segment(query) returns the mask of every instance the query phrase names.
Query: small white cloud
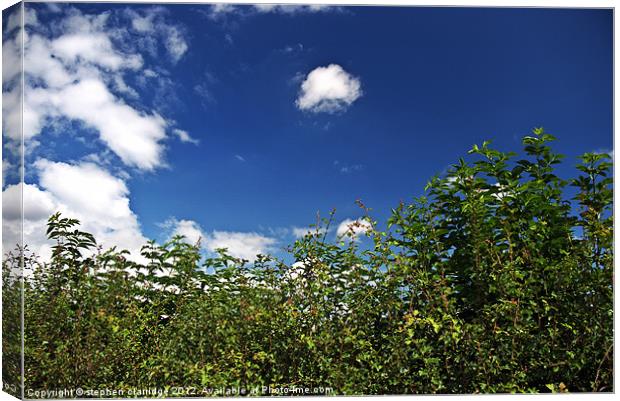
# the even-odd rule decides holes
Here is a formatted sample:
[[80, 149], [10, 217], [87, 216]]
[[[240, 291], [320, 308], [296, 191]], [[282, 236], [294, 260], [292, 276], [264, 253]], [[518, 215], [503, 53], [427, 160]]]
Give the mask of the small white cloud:
[[[139, 32], [144, 33], [149, 33], [154, 31], [155, 29], [153, 22], [154, 14], [149, 14], [142, 16], [137, 13], [133, 13], [133, 17], [131, 21], [133, 29]], [[133, 10], [130, 11], [133, 12]]]
[[355, 164], [351, 165], [341, 165], [339, 169], [340, 173], [345, 174], [349, 174], [355, 172], [362, 171], [365, 167], [361, 164]]
[[143, 70], [143, 75], [148, 78], [153, 78], [158, 77], [158, 74], [154, 71], [150, 69], [146, 68], [148, 69]]
[[235, 154], [234, 156], [237, 160], [241, 162], [245, 162], [247, 160], [244, 157], [238, 154]]
[[218, 3], [211, 5], [210, 10], [207, 15], [212, 19], [218, 19], [228, 14], [237, 13], [238, 8], [231, 4], [225, 3]]
[[303, 44], [299, 43], [294, 44], [296, 45], [288, 45], [281, 49], [279, 51], [283, 53], [288, 54], [303, 52], [304, 48]]
[[258, 4], [254, 5], [254, 7], [257, 11], [266, 13], [275, 11], [276, 10], [280, 8], [280, 6], [276, 4]]
[[299, 95], [296, 101], [297, 107], [303, 111], [308, 111], [316, 113], [322, 112], [333, 113], [345, 110], [362, 95], [361, 83], [359, 79], [346, 72], [340, 65], [335, 64], [331, 64], [325, 67], [318, 67], [309, 73], [301, 85]]
[[338, 238], [342, 238], [346, 237], [350, 238], [354, 240], [358, 240], [359, 236], [366, 233], [372, 229], [371, 223], [364, 219], [360, 218], [355, 220], [350, 219], [346, 219], [341, 222], [338, 227], [336, 233]]
[[191, 137], [188, 132], [180, 129], [173, 129], [173, 133], [178, 137], [181, 142], [186, 143], [191, 143], [197, 145], [199, 144], [199, 140]]
[[177, 28], [172, 26], [168, 28], [167, 37], [165, 45], [173, 62], [176, 63], [180, 60], [189, 48], [184, 38]]

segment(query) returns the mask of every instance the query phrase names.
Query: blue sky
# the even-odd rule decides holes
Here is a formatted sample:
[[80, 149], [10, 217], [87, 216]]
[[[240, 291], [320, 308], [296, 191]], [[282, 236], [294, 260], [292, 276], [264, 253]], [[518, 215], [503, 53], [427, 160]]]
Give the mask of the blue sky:
[[[612, 12], [608, 10], [363, 7], [263, 7], [239, 6], [78, 4], [49, 6], [41, 3], [27, 3], [26, 84], [25, 104], [33, 107], [25, 126], [28, 149], [25, 193], [33, 198], [32, 231], [41, 226], [44, 213], [56, 208], [76, 215], [108, 245], [117, 244], [133, 249], [145, 238], [165, 239], [172, 231], [205, 238], [207, 250], [221, 244], [239, 248], [240, 257], [257, 250], [274, 252], [295, 239], [296, 230], [314, 222], [317, 210], [324, 215], [336, 207], [336, 225], [359, 218], [361, 214], [354, 202], [358, 198], [373, 209], [373, 216], [381, 222], [398, 202], [420, 195], [427, 181], [466, 154], [471, 145], [490, 139], [501, 150], [520, 150], [520, 137], [541, 125], [559, 138], [554, 149], [568, 156], [559, 174], [570, 177], [577, 155], [589, 151], [612, 151]], [[5, 173], [4, 194], [10, 193], [15, 177]], [[4, 121], [5, 153], [11, 144], [10, 126]], [[10, 16], [5, 12], [3, 31], [11, 38]], [[5, 98], [10, 94], [10, 77], [4, 74]], [[41, 238], [32, 238], [30, 242], [44, 246]], [[4, 52], [12, 43], [5, 38]]]

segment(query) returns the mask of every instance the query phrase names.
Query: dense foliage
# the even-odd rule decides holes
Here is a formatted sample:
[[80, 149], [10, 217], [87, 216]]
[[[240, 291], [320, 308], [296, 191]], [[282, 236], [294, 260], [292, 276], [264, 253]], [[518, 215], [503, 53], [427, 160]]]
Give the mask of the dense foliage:
[[[137, 264], [115, 249], [94, 252], [96, 239], [78, 229], [78, 221], [55, 215], [49, 219], [48, 235], [56, 244], [49, 264], [27, 255], [25, 282], [25, 389], [83, 388], [90, 389], [184, 388], [186, 393], [166, 395], [210, 395], [206, 389], [299, 386], [331, 388], [335, 394], [460, 393], [579, 391], [613, 391], [613, 236], [611, 164], [606, 154], [584, 154], [577, 178], [565, 182], [553, 172], [561, 157], [548, 146], [553, 137], [539, 129], [523, 139], [525, 158], [495, 150], [486, 143], [471, 150], [470, 163], [462, 159], [443, 176], [431, 179], [424, 196], [394, 209], [384, 231], [366, 212], [372, 246], [364, 247], [350, 238], [328, 241], [329, 218], [318, 223], [314, 230], [289, 248], [297, 263], [289, 264], [265, 255], [252, 264], [229, 256], [225, 251], [205, 259], [198, 244], [188, 244], [179, 236], [162, 245], [151, 242], [141, 252], [149, 263]], [[5, 300], [15, 294], [14, 279], [4, 274]], [[5, 260], [5, 271], [16, 261], [13, 257]]]

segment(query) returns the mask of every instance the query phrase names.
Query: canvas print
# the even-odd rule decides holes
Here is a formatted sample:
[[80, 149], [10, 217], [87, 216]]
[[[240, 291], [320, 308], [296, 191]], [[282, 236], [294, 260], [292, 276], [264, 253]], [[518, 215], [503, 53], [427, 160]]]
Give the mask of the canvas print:
[[23, 1], [2, 11], [2, 389], [19, 399], [250, 396], [613, 392], [613, 10], [601, 8], [516, 8], [306, 5], [209, 3], [193, 4]]

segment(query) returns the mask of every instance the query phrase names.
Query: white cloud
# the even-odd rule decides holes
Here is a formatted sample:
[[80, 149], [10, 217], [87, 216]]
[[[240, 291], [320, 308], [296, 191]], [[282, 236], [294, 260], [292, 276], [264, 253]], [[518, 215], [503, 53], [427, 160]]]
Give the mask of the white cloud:
[[[71, 8], [57, 23], [54, 31], [63, 33], [49, 39], [33, 31], [25, 42], [25, 61], [27, 82], [24, 100], [24, 138], [31, 143], [37, 143], [33, 140], [47, 125], [64, 118], [80, 121], [97, 132], [101, 141], [127, 165], [148, 171], [165, 166], [163, 144], [169, 124], [159, 113], [135, 108], [113, 93], [112, 88], [118, 93], [136, 99], [140, 96], [126, 81], [123, 74], [129, 71], [136, 71], [144, 67], [144, 60], [141, 54], [127, 49], [141, 47], [127, 42], [129, 32], [121, 27], [110, 28], [108, 22], [111, 14], [87, 15]], [[166, 31], [163, 44], [167, 49], [173, 62], [177, 62], [188, 49], [180, 27], [167, 23], [159, 11], [149, 11], [144, 15], [133, 13], [132, 27], [150, 39], [153, 29], [163, 27]], [[7, 117], [4, 133], [15, 141], [20, 139], [18, 108], [20, 103], [19, 85], [4, 93], [3, 111]], [[18, 56], [14, 51], [5, 52], [3, 59], [7, 63]], [[3, 76], [3, 81], [11, 79], [15, 72], [8, 71]], [[16, 41], [4, 42], [5, 47], [15, 46]], [[152, 77], [154, 71], [147, 68], [145, 75]], [[154, 27], [149, 27], [147, 21], [154, 23]], [[36, 15], [29, 19], [36, 22]]]
[[277, 242], [274, 238], [266, 236], [253, 232], [241, 232], [223, 231], [215, 230], [211, 232], [205, 232], [197, 222], [190, 220], [179, 220], [172, 218], [163, 223], [162, 227], [169, 229], [170, 237], [177, 235], [182, 235], [186, 237], [188, 243], [196, 244], [199, 238], [201, 246], [206, 250], [213, 253], [218, 249], [225, 248], [231, 256], [248, 260], [251, 262], [255, 261], [258, 254], [267, 254], [273, 251], [274, 247]]
[[195, 221], [189, 220], [178, 220], [172, 219], [167, 222], [163, 225], [173, 227], [172, 236], [180, 235], [185, 237], [186, 241], [191, 244], [198, 244], [198, 242], [203, 240], [205, 236], [200, 226]]
[[260, 13], [270, 13], [293, 14], [308, 13], [323, 12], [331, 10], [337, 10], [340, 8], [334, 6], [326, 5], [318, 5], [320, 4], [312, 5], [284, 4], [256, 4], [252, 6]]
[[[94, 130], [106, 149], [82, 158], [81, 162], [62, 163], [40, 158], [32, 166], [33, 179], [38, 178], [38, 184], [8, 185], [3, 191], [4, 205], [3, 242], [7, 250], [20, 238], [20, 193], [24, 191], [24, 236], [26, 244], [44, 259], [50, 256], [50, 246], [44, 234], [48, 216], [57, 211], [81, 221], [81, 229], [92, 233], [104, 248], [114, 246], [130, 250], [133, 260], [142, 260], [139, 252], [146, 239], [141, 231], [137, 217], [130, 207], [129, 190], [125, 181], [130, 176], [118, 166], [111, 167], [110, 155], [115, 154], [126, 165], [149, 171], [165, 165], [164, 157], [166, 130], [172, 125], [156, 112], [130, 105], [120, 95], [125, 95], [135, 100], [140, 96], [127, 81], [143, 68], [145, 77], [153, 78], [167, 72], [159, 66], [145, 69], [143, 55], [159, 56], [148, 52], [148, 45], [158, 44], [152, 37], [153, 30], [164, 26], [165, 32], [156, 38], [162, 42], [155, 50], [164, 52], [176, 63], [187, 50], [182, 27], [166, 22], [160, 14], [149, 14], [125, 27], [127, 16], [120, 11], [92, 15], [84, 14], [72, 7], [64, 7], [64, 14], [55, 16], [52, 25], [32, 27], [25, 41], [26, 91], [24, 98], [24, 137], [28, 148], [33, 148], [38, 142], [35, 137], [46, 127], [56, 127], [69, 119]], [[19, 85], [14, 85], [19, 71], [6, 68], [3, 72], [3, 101], [5, 148], [13, 149], [21, 139], [19, 112], [21, 103]], [[18, 65], [22, 31], [18, 31], [3, 43], [3, 64]], [[181, 140], [194, 141], [184, 130], [173, 131]], [[25, 19], [31, 26], [37, 24], [36, 12]], [[101, 166], [109, 166], [116, 176]]]
[[298, 98], [297, 97], [296, 104], [299, 109], [316, 113], [321, 112], [333, 113], [345, 110], [362, 95], [361, 85], [360, 80], [347, 72], [340, 66], [336, 64], [331, 64], [325, 67], [318, 67], [310, 72], [302, 83]]
[[241, 162], [245, 162], [247, 160], [244, 157], [238, 154], [235, 154], [234, 156], [237, 160]]
[[34, 166], [38, 173], [40, 186], [49, 191], [58, 199], [60, 199], [70, 208], [89, 215], [98, 220], [103, 216], [116, 218], [130, 215], [129, 202], [127, 198], [128, 190], [124, 182], [112, 176], [106, 171], [91, 163], [86, 163], [75, 165], [59, 162], [54, 162], [44, 159], [40, 159], [35, 162]]
[[[5, 30], [5, 34], [8, 33], [21, 26], [22, 8], [15, 8], [13, 12], [10, 14], [8, 16], [7, 22]], [[25, 8], [24, 21], [27, 24], [33, 24], [38, 22], [37, 14], [34, 10], [29, 8]], [[2, 17], [7, 18], [7, 14]]]
[[126, 9], [125, 14], [131, 21], [131, 25], [134, 31], [145, 35], [139, 42], [141, 46], [145, 48], [151, 53], [157, 53], [157, 45], [152, 38], [159, 37], [162, 41], [164, 46], [172, 63], [176, 64], [182, 58], [189, 48], [181, 26], [169, 22], [166, 18], [167, 10], [161, 7], [156, 6], [144, 10]]
[[145, 15], [141, 15], [134, 11], [130, 9], [127, 12], [131, 14], [132, 20], [131, 19], [133, 29], [139, 32], [146, 33], [152, 33], [155, 29], [153, 22], [155, 15], [151, 13]]
[[[304, 49], [304, 47], [302, 43], [297, 43], [294, 45], [288, 45], [283, 48], [280, 50], [281, 52], [290, 54], [291, 53], [302, 52]], [[303, 79], [303, 74], [302, 77]]]
[[[17, 9], [14, 13], [10, 14], [7, 26], [8, 28], [3, 31], [2, 54], [2, 86], [3, 90], [2, 97], [2, 127], [3, 135], [8, 139], [13, 141], [13, 145], [21, 141], [21, 108], [22, 100], [21, 83], [18, 79], [21, 75], [21, 60], [22, 30], [15, 30], [11, 33], [10, 25], [17, 24], [21, 17], [21, 9]], [[11, 149], [10, 145], [8, 150], [16, 150], [14, 145]], [[5, 140], [5, 150], [9, 144]]]
[[[55, 212], [57, 208], [56, 200], [48, 193], [41, 190], [38, 186], [30, 184], [16, 184], [7, 186], [2, 192], [3, 216], [2, 227], [3, 251], [7, 252], [15, 249], [15, 245], [22, 243], [22, 226], [23, 228], [24, 242], [32, 252], [44, 259], [48, 259], [51, 255], [51, 245], [46, 238], [46, 225], [48, 217]], [[23, 212], [24, 216], [23, 225], [21, 220], [22, 208], [22, 191], [23, 193]]]
[[[52, 52], [52, 43], [43, 37], [38, 35], [29, 35], [26, 45], [26, 49], [24, 62], [27, 69], [26, 71], [29, 76], [33, 78], [41, 81], [47, 86], [53, 88], [59, 88], [72, 82], [74, 77], [69, 68], [64, 65], [59, 58], [55, 57]], [[87, 71], [82, 70], [83, 74]], [[95, 74], [93, 70], [92, 74]]]
[[77, 32], [90, 33], [103, 31], [111, 15], [111, 12], [105, 12], [98, 14], [85, 14], [74, 8], [69, 8], [65, 14], [68, 16], [58, 22], [58, 26], [65, 32]]
[[339, 171], [343, 174], [349, 174], [355, 172], [362, 171], [365, 167], [361, 164], [354, 164], [350, 165], [344, 165], [340, 166]]
[[346, 219], [341, 222], [338, 227], [336, 233], [339, 238], [346, 237], [356, 240], [360, 237], [359, 236], [366, 233], [372, 229], [372, 226], [370, 222], [364, 219], [360, 218], [355, 220], [350, 219]]
[[212, 19], [217, 19], [222, 17], [228, 14], [236, 13], [238, 10], [238, 8], [231, 4], [225, 3], [217, 3], [212, 5], [211, 6], [209, 12], [206, 14]]
[[90, 63], [106, 69], [114, 71], [124, 68], [136, 70], [142, 67], [143, 63], [142, 57], [138, 54], [123, 54], [114, 49], [109, 36], [103, 32], [88, 33], [80, 32], [63, 35], [49, 43], [52, 52], [55, 57], [59, 57], [65, 65], [79, 63]]
[[113, 246], [130, 251], [132, 260], [141, 261], [140, 249], [147, 241], [141, 232], [137, 217], [130, 208], [128, 188], [123, 180], [113, 176], [107, 171], [92, 163], [69, 164], [40, 159], [34, 165], [39, 177], [39, 185], [31, 184], [9, 185], [3, 192], [3, 245], [5, 250], [12, 249], [19, 240], [21, 191], [23, 187], [24, 242], [28, 247], [44, 260], [50, 259], [52, 244], [45, 236], [47, 220], [53, 213], [60, 211], [64, 217], [77, 218], [81, 223], [80, 229], [92, 233], [100, 244], [106, 249]]
[[14, 173], [15, 167], [5, 156], [2, 160], [2, 188], [4, 188], [6, 180], [7, 177], [12, 175]]
[[145, 77], [150, 78], [154, 78], [158, 77], [158, 74], [154, 71], [150, 69], [146, 68], [148, 69], [143, 70], [142, 72]]
[[15, 29], [21, 26], [22, 9], [20, 8], [18, 9], [17, 9], [7, 16], [6, 14], [2, 16], [7, 20], [6, 26], [5, 33], [9, 33]]
[[[105, 248], [116, 246], [122, 249], [128, 249], [135, 260], [141, 260], [139, 253], [141, 246], [145, 244], [147, 240], [141, 232], [137, 217], [130, 208], [129, 191], [124, 180], [114, 176], [102, 168], [92, 163], [85, 162], [77, 164], [54, 162], [44, 159], [40, 159], [33, 163], [39, 178], [39, 186], [46, 195], [51, 197], [56, 211], [60, 211], [65, 217], [76, 218], [81, 221], [81, 229], [93, 234], [100, 244]], [[48, 209], [45, 214], [50, 214]]]
[[194, 85], [193, 89], [196, 94], [201, 98], [201, 102], [203, 107], [207, 108], [208, 104], [216, 103], [216, 100], [211, 88], [219, 82], [219, 81], [211, 71], [205, 70], [199, 82]]
[[3, 35], [4, 36], [2, 52], [2, 77], [3, 87], [18, 77], [21, 71], [21, 62], [20, 58], [21, 50], [21, 31], [16, 32], [10, 36], [6, 30]]
[[236, 5], [224, 3], [216, 3], [211, 6], [208, 12], [204, 13], [211, 19], [218, 20], [230, 15], [248, 16], [260, 14], [269, 14], [267, 13], [292, 15], [336, 11], [342, 11], [341, 7], [330, 5], [321, 5], [317, 4], [313, 5], [289, 4], [265, 4], [243, 5]]
[[113, 75], [112, 82], [115, 90], [128, 96], [134, 99], [138, 99], [139, 95], [137, 91], [128, 85], [120, 74]]
[[[7, 138], [3, 146], [11, 148], [10, 145], [19, 146], [22, 136], [22, 115], [21, 111], [22, 97], [21, 86], [18, 85], [8, 91], [2, 92], [2, 107], [3, 121], [2, 125], [3, 135]], [[28, 123], [28, 117], [24, 112], [23, 119], [24, 128]]]
[[227, 248], [230, 255], [239, 258], [246, 259], [253, 262], [258, 254], [267, 254], [273, 251], [276, 241], [275, 239], [256, 233], [250, 232], [213, 231], [209, 236], [205, 244], [207, 249], [212, 252], [220, 248]]
[[173, 133], [178, 137], [181, 142], [187, 143], [191, 143], [197, 145], [199, 144], [199, 140], [196, 139], [190, 136], [188, 132], [180, 129], [179, 129], [174, 128]]
[[173, 62], [176, 63], [181, 59], [188, 49], [188, 46], [183, 37], [179, 31], [176, 27], [168, 27], [167, 37], [165, 45]]
[[30, 90], [27, 94], [28, 103], [36, 98], [35, 104], [44, 105], [50, 116], [61, 115], [73, 119], [80, 120], [97, 130], [102, 141], [126, 164], [134, 166], [144, 170], [152, 170], [163, 164], [163, 145], [159, 142], [164, 139], [167, 122], [157, 114], [145, 114], [139, 112], [111, 94], [103, 82], [97, 79], [85, 79], [73, 84], [69, 85], [57, 91], [37, 88]]

